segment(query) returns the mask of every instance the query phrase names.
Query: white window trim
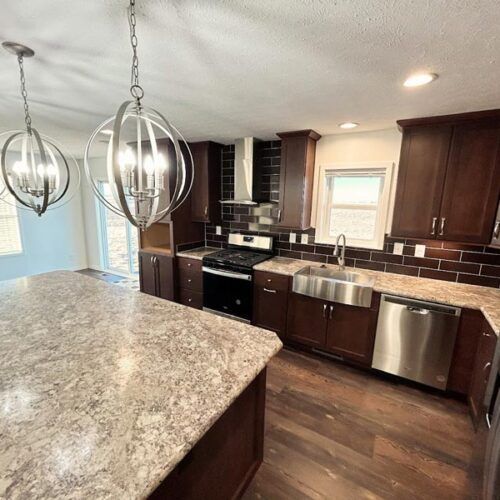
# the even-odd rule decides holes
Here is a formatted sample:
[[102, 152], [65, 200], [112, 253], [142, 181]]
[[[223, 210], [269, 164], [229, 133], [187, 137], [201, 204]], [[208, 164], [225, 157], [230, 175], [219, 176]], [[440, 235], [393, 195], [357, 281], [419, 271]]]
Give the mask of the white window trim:
[[320, 165], [318, 170], [317, 183], [316, 218], [316, 233], [315, 242], [322, 244], [335, 244], [335, 240], [328, 235], [325, 230], [324, 217], [326, 217], [326, 184], [325, 180], [328, 172], [341, 170], [346, 171], [356, 171], [385, 170], [385, 177], [384, 184], [379, 203], [379, 209], [377, 214], [376, 231], [375, 237], [372, 241], [348, 239], [347, 244], [349, 246], [382, 250], [383, 248], [386, 227], [389, 215], [390, 198], [395, 162], [384, 161], [382, 162], [346, 163], [330, 164]]
[[[0, 253], [0, 258], [7, 258], [21, 256], [25, 255], [25, 243], [24, 238], [23, 225], [20, 214], [20, 209], [15, 201], [13, 204], [12, 202], [8, 203], [3, 197], [1, 201], [15, 207], [14, 208], [16, 213], [15, 219], [16, 217], [18, 228], [21, 248], [22, 249], [18, 251], [14, 251], [6, 253]], [[3, 196], [3, 191], [0, 192]]]

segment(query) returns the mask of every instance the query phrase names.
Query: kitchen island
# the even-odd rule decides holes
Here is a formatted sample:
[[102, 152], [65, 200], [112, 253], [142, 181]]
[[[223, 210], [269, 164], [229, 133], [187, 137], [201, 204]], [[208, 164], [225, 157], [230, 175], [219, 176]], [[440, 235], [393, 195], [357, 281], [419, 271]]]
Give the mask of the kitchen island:
[[0, 498], [143, 498], [149, 496], [176, 498], [192, 498], [215, 487], [221, 498], [241, 494], [262, 461], [265, 376], [265, 366], [282, 346], [274, 333], [112, 285], [75, 273], [61, 271], [0, 283]]

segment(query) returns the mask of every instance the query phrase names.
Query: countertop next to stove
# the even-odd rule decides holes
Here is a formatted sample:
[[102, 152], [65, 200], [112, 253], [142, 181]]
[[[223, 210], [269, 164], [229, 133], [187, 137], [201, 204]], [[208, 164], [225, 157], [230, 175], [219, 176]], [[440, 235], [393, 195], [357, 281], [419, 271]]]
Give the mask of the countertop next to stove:
[[206, 256], [210, 254], [222, 250], [219, 248], [204, 246], [206, 247], [200, 247], [184, 251], [177, 252], [176, 257], [182, 257], [191, 258], [197, 260], [202, 260]]
[[[354, 272], [375, 277], [374, 291], [434, 302], [442, 303], [459, 307], [481, 310], [495, 333], [500, 336], [500, 289], [458, 283], [454, 283], [431, 279], [353, 268], [346, 268]], [[320, 266], [317, 262], [280, 257], [275, 257], [255, 266], [253, 270], [264, 271], [291, 276], [307, 265]], [[337, 265], [326, 265], [330, 268], [337, 269]]]
[[73, 272], [59, 271], [0, 283], [0, 387], [2, 452], [0, 456], [0, 498], [143, 498], [150, 494], [255, 378], [283, 345], [272, 332], [117, 286]]

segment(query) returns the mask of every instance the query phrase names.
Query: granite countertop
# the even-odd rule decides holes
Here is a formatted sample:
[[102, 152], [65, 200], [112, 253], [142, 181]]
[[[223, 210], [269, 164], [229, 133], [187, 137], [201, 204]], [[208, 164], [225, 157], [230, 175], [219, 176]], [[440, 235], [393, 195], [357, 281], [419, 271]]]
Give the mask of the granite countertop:
[[[431, 279], [353, 268], [345, 268], [354, 272], [375, 277], [374, 291], [442, 303], [456, 306], [481, 310], [495, 333], [500, 336], [500, 289], [442, 281]], [[270, 272], [291, 276], [307, 265], [321, 266], [319, 263], [282, 257], [274, 257], [255, 266], [255, 270]], [[328, 268], [337, 269], [336, 265], [326, 264]]]
[[205, 256], [210, 254], [222, 250], [219, 248], [204, 246], [206, 247], [200, 247], [185, 251], [177, 252], [176, 256], [181, 257], [185, 257], [194, 259], [198, 260], [202, 260]]
[[106, 283], [80, 274], [61, 271], [0, 283], [0, 498], [142, 498], [152, 492], [281, 348], [282, 344], [274, 333]]

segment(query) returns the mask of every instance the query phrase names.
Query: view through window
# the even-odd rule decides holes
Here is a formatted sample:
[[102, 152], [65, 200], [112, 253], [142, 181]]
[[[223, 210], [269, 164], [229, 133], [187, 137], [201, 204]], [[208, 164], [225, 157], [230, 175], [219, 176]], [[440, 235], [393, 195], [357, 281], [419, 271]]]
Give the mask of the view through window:
[[22, 244], [17, 209], [11, 196], [9, 194], [8, 201], [0, 200], [0, 255], [5, 255], [18, 253], [22, 252]]
[[[121, 274], [133, 275], [138, 273], [138, 236], [137, 229], [131, 225], [129, 221], [122, 217], [112, 212], [99, 203], [102, 248], [104, 264], [105, 269], [110, 272], [117, 272]], [[105, 182], [99, 182], [99, 188], [107, 200], [114, 203], [109, 183]]]

